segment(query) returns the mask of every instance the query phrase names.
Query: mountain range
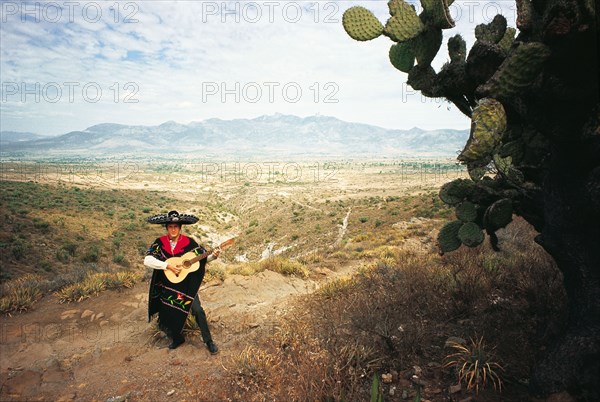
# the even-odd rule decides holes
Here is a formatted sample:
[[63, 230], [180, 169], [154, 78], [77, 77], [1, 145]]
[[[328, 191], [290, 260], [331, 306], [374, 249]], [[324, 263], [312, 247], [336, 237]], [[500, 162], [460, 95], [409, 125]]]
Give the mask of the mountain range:
[[427, 131], [415, 127], [409, 130], [393, 130], [370, 125], [343, 121], [333, 117], [318, 115], [306, 117], [278, 114], [261, 116], [253, 119], [241, 119], [223, 120], [215, 118], [183, 125], [172, 120], [156, 126], [128, 125], [108, 123], [98, 124], [81, 131], [75, 131], [56, 136], [43, 136], [35, 134], [4, 131], [0, 132], [1, 153], [6, 156], [14, 153], [40, 155], [71, 155], [103, 157], [116, 156], [165, 156], [176, 154], [182, 157], [211, 157], [223, 155], [233, 158], [240, 157], [267, 157], [282, 156], [305, 157], [375, 157], [379, 156], [454, 157], [463, 147], [469, 135], [469, 130], [440, 129]]

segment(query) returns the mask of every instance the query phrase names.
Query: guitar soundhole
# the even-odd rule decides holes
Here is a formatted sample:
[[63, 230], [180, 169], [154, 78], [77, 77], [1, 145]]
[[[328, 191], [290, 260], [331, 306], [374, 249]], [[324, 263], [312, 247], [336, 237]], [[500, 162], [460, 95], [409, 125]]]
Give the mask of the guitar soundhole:
[[191, 265], [189, 261], [187, 260], [183, 262], [183, 266], [186, 268], [189, 268]]

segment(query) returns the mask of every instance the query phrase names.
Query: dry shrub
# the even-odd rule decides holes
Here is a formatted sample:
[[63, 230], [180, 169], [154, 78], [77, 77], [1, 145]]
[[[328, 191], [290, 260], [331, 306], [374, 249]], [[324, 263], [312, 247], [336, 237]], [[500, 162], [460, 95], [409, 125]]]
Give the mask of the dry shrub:
[[[431, 362], [441, 363], [437, 369], [425, 369], [431, 377], [425, 379], [445, 390], [458, 378], [440, 366], [447, 354], [443, 347], [450, 336], [469, 338], [485, 336], [486, 343], [496, 345], [495, 357], [485, 357], [486, 378], [499, 389], [501, 384], [504, 394], [519, 395], [510, 400], [526, 400], [526, 390], [516, 382], [505, 379], [527, 378], [536, 350], [545, 345], [541, 333], [552, 333], [564, 310], [564, 296], [560, 276], [550, 258], [530, 240], [535, 233], [520, 222], [515, 222], [517, 235], [513, 235], [510, 226], [502, 233], [501, 252], [493, 252], [487, 244], [474, 249], [463, 248], [443, 256], [389, 246], [373, 251], [373, 260], [352, 276], [334, 279], [322, 285], [318, 291], [300, 299], [300, 303], [280, 318], [275, 334], [264, 333], [257, 338], [253, 347], [231, 364], [230, 388], [224, 399], [256, 401], [268, 400], [353, 401], [369, 400], [373, 374], [394, 371], [405, 374], [415, 366], [428, 367]], [[493, 390], [482, 390], [483, 383], [477, 383], [474, 369], [463, 370], [463, 377], [482, 392], [485, 401]], [[422, 389], [428, 399], [451, 398], [443, 392], [438, 395], [427, 394], [435, 385]], [[501, 380], [496, 362], [501, 361], [504, 369]]]
[[42, 292], [40, 289], [40, 283], [41, 279], [37, 275], [27, 274], [2, 286], [2, 296], [0, 299], [0, 313], [22, 312], [31, 309], [35, 302], [42, 297]]

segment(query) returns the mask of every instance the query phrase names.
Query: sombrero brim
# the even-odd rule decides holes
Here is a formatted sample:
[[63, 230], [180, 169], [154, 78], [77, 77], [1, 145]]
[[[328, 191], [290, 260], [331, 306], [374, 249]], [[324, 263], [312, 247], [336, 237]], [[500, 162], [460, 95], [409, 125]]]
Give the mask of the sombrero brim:
[[196, 223], [200, 219], [195, 216], [186, 214], [180, 214], [177, 216], [168, 216], [168, 214], [160, 214], [148, 218], [147, 221], [152, 224], [165, 224], [169, 223], [188, 224], [192, 224]]

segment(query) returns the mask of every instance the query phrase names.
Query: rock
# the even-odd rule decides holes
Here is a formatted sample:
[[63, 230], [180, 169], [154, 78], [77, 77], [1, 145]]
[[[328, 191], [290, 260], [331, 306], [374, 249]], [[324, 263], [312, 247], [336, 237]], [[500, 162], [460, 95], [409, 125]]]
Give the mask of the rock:
[[386, 384], [392, 383], [393, 379], [393, 377], [391, 373], [381, 374], [383, 384], [384, 383], [388, 383]]
[[255, 323], [251, 323], [250, 322], [249, 327], [253, 329], [255, 328], [257, 328], [261, 325], [259, 323], [253, 322]]
[[408, 400], [408, 392], [407, 390], [403, 390], [402, 393], [402, 399], [406, 400], [407, 398]]
[[167, 394], [167, 396], [172, 396], [175, 392], [175, 390], [174, 389], [170, 390]]
[[81, 318], [82, 319], [92, 316], [94, 314], [93, 311], [89, 310], [86, 310], [82, 313]]
[[110, 397], [105, 401], [107, 402], [125, 402], [129, 396], [129, 393], [126, 393], [128, 394], [118, 396]]
[[450, 386], [448, 390], [449, 393], [452, 394], [456, 393], [461, 391], [461, 385], [459, 384], [451, 386]]
[[389, 391], [389, 395], [392, 396], [396, 395], [395, 394], [396, 387], [394, 386], [392, 386]]
[[109, 321], [105, 320], [104, 320], [99, 323], [100, 327], [101, 327], [105, 326], [109, 324]]
[[100, 319], [104, 317], [106, 315], [102, 312], [101, 312], [97, 314], [96, 315], [95, 319]]
[[445, 347], [451, 347], [452, 344], [455, 343], [462, 345], [464, 345], [466, 344], [466, 340], [462, 338], [458, 337], [450, 336], [445, 342]]
[[70, 309], [72, 310], [67, 310], [62, 313], [61, 316], [61, 320], [70, 319], [75, 317], [79, 312], [79, 310], [75, 309]]

